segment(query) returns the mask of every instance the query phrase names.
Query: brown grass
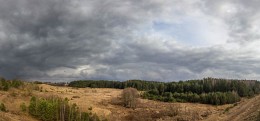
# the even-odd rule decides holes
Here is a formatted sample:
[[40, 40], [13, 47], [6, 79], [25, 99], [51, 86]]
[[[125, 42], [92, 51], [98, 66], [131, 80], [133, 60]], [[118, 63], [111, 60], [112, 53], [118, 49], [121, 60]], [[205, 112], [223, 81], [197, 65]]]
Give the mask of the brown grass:
[[[154, 101], [143, 99], [138, 99], [139, 103], [135, 109], [127, 108], [123, 107], [121, 100], [121, 96], [122, 90], [118, 89], [92, 88], [80, 88], [62, 87], [58, 87], [42, 84], [38, 85], [27, 85], [20, 89], [12, 89], [8, 92], [0, 91], [0, 101], [4, 103], [6, 107], [9, 112], [6, 113], [0, 112], [0, 121], [37, 121], [21, 111], [20, 106], [24, 102], [28, 107], [31, 96], [38, 96], [42, 97], [57, 96], [64, 98], [68, 98], [70, 103], [75, 103], [79, 106], [81, 111], [91, 111], [97, 114], [104, 119], [106, 118], [111, 121], [128, 121], [132, 120], [145, 121], [175, 121], [180, 120], [187, 121], [206, 120], [210, 121], [217, 120], [239, 120], [246, 119], [251, 120], [256, 116], [254, 112], [257, 112], [260, 106], [260, 96], [250, 99], [245, 99], [241, 101], [241, 103], [236, 106], [231, 105], [217, 106], [208, 105], [191, 103], [169, 103]], [[232, 108], [225, 112], [226, 108], [233, 106]]]

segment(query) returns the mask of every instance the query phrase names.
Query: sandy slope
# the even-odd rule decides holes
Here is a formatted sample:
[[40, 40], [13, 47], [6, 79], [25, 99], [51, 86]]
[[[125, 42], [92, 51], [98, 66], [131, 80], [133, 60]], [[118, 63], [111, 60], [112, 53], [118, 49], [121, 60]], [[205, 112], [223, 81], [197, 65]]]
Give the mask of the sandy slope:
[[232, 108], [228, 114], [227, 112], [226, 119], [227, 120], [243, 120], [247, 118], [248, 116], [257, 111], [257, 108], [259, 108], [259, 102], [256, 102], [258, 98], [259, 101], [260, 96], [256, 96], [258, 97], [252, 98], [252, 99], [241, 102], [241, 104], [240, 105], [233, 108], [233, 110]]
[[250, 99], [244, 99], [240, 102], [239, 102], [237, 106], [235, 106], [228, 111], [223, 114], [221, 114], [221, 112], [217, 115], [213, 115], [209, 118], [226, 121], [250, 121], [255, 120], [255, 119], [257, 115], [260, 110], [260, 95], [257, 96]]

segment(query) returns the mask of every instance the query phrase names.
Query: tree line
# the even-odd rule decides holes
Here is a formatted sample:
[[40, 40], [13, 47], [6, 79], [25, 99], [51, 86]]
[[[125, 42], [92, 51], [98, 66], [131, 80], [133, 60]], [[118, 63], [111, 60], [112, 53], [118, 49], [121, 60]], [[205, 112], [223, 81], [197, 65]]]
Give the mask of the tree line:
[[191, 80], [175, 82], [158, 82], [154, 81], [136, 80], [129, 80], [121, 82], [119, 81], [92, 80], [85, 80], [73, 81], [69, 83], [69, 86], [82, 88], [86, 87], [97, 88], [112, 88], [123, 89], [129, 87], [135, 88], [142, 91], [145, 91], [142, 96], [144, 98], [155, 100], [170, 102], [174, 101], [181, 102], [195, 102], [218, 105], [233, 103], [240, 101], [240, 97], [251, 97], [255, 95], [260, 93], [260, 83], [256, 80], [244, 80], [230, 79], [212, 78], [208, 77], [210, 78], [206, 78], [195, 80]]
[[73, 81], [68, 84], [68, 86], [82, 88], [88, 87], [95, 88], [110, 88], [123, 89], [128, 87], [137, 88], [135, 89], [145, 91], [148, 90], [158, 88], [158, 85], [161, 84], [165, 84], [167, 83], [153, 81], [137, 80], [129, 80], [121, 82], [120, 81], [102, 80], [79, 80], [77, 81]]
[[152, 91], [144, 92], [142, 96], [142, 97], [146, 99], [162, 101], [167, 102], [190, 102], [208, 104], [218, 105], [227, 104], [231, 104], [240, 101], [240, 96], [235, 91], [229, 92], [212, 92], [199, 94], [190, 92], [188, 93], [180, 93], [174, 92], [176, 93], [166, 92], [161, 95], [155, 90], [150, 90]]

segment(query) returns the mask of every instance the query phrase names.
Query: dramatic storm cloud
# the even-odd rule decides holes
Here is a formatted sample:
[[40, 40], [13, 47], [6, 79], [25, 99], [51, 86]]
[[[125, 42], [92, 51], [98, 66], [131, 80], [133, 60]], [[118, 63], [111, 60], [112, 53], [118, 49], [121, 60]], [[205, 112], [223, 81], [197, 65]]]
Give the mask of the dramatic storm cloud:
[[165, 81], [173, 81], [207, 77], [259, 79], [260, 75], [260, 13], [259, 2], [255, 0], [219, 0], [215, 1], [205, 0], [168, 0], [164, 1], [158, 0], [60, 0], [0, 0], [0, 75], [9, 78], [19, 78], [32, 80], [53, 81], [67, 81], [81, 79], [103, 79], [116, 80], [139, 79]]

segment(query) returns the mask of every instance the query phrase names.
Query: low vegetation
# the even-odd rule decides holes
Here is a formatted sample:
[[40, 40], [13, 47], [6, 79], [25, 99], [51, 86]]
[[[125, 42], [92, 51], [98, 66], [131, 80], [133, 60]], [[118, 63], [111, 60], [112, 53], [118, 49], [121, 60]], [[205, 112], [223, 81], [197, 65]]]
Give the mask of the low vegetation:
[[11, 88], [18, 88], [24, 84], [24, 82], [20, 80], [7, 80], [1, 77], [0, 78], [0, 90], [7, 91]]
[[22, 103], [20, 106], [20, 108], [22, 112], [26, 112], [27, 111], [27, 107], [25, 103]]
[[29, 114], [43, 121], [99, 121], [99, 119], [97, 115], [90, 112], [81, 112], [80, 113], [79, 108], [75, 103], [71, 105], [69, 104], [68, 99], [63, 99], [58, 97], [40, 98], [32, 97], [30, 102], [29, 109]]
[[139, 95], [137, 90], [134, 88], [125, 88], [122, 93], [123, 105], [126, 107], [131, 108], [135, 108], [137, 106], [138, 100]]
[[6, 112], [7, 111], [5, 106], [4, 103], [0, 103], [0, 111]]

